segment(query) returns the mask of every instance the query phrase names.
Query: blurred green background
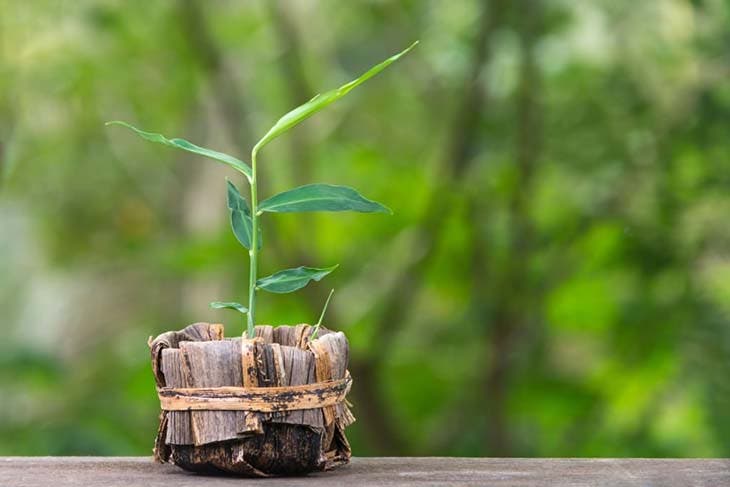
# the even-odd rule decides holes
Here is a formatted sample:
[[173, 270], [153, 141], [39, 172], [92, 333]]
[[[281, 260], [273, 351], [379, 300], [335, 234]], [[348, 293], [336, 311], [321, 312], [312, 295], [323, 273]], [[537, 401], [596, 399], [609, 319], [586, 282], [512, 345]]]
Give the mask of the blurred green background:
[[259, 323], [314, 322], [331, 287], [337, 288], [325, 325], [346, 332], [351, 342], [356, 424], [349, 430], [355, 455], [667, 456], [730, 456], [730, 62], [730, 2], [719, 0], [589, 0], [394, 1], [378, 0], [165, 1], [1, 0], [0, 39], [0, 455], [145, 455], [151, 452], [158, 412], [146, 343], [147, 337], [197, 321], [224, 322], [230, 336], [244, 329], [232, 312], [208, 309], [208, 301], [242, 299], [246, 291], [247, 256], [228, 229], [224, 176], [239, 177], [215, 162], [150, 143], [104, 121], [118, 119], [248, 159], [250, 147], [280, 115], [320, 91], [335, 87], [420, 38], [421, 44], [403, 60], [269, 146], [259, 158], [262, 197], [308, 182], [347, 184], [395, 209], [395, 216], [348, 214], [271, 215], [264, 219], [262, 274], [297, 265], [341, 265], [335, 273], [298, 294], [259, 296]]

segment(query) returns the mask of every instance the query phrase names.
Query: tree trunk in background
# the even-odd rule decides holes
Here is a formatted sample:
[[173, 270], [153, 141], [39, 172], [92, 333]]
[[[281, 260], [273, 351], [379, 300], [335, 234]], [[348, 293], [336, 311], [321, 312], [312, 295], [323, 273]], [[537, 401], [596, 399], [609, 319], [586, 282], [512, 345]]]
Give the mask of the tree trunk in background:
[[[443, 185], [434, 189], [434, 193], [453, 194], [457, 192], [443, 191], [461, 184], [474, 160], [476, 145], [482, 135], [478, 131], [479, 122], [485, 109], [487, 95], [484, 87], [483, 74], [491, 55], [490, 38], [500, 24], [504, 0], [483, 1], [473, 47], [471, 63], [461, 90], [462, 97], [457, 105], [447, 151], [442, 163], [440, 179]], [[422, 257], [414, 260], [403, 272], [381, 306], [383, 310], [374, 325], [378, 336], [394, 335], [396, 329], [404, 324], [421, 287], [429, 262], [434, 256], [440, 229], [448, 215], [449, 207], [438, 198], [431, 197], [417, 228], [418, 240], [424, 247]], [[377, 387], [377, 372], [390, 352], [387, 341], [363, 357], [353, 356], [352, 369], [357, 382], [353, 389], [355, 400], [362, 404], [368, 404], [372, 409], [367, 416], [361, 413], [361, 419], [376, 429], [370, 437], [379, 443], [374, 445], [378, 452], [387, 453], [392, 451], [407, 455], [409, 446], [400, 438], [384, 399]], [[395, 445], [403, 445], [395, 450]]]
[[245, 102], [241, 87], [241, 80], [237, 79], [227, 66], [220, 49], [217, 45], [207, 25], [204, 13], [199, 4], [196, 0], [182, 0], [181, 7], [181, 19], [184, 27], [183, 32], [189, 43], [191, 49], [209, 80], [212, 88], [211, 95], [218, 111], [222, 116], [230, 141], [243, 151], [253, 146], [254, 141], [253, 131], [245, 109]]
[[[283, 52], [279, 64], [283, 72], [283, 78], [287, 86], [289, 97], [286, 101], [289, 106], [285, 107], [285, 111], [305, 103], [316, 93], [312, 88], [306, 77], [300, 46], [302, 42], [299, 37], [296, 24], [291, 20], [291, 13], [287, 11], [287, 6], [282, 4], [282, 0], [270, 0], [267, 4], [279, 42]], [[286, 135], [289, 140], [291, 155], [291, 172], [296, 186], [312, 183], [312, 163], [307, 125], [301, 125]]]
[[[521, 54], [520, 78], [517, 96], [517, 133], [515, 150], [516, 180], [509, 202], [508, 211], [510, 227], [511, 256], [498, 272], [497, 278], [498, 284], [492, 291], [499, 294], [494, 301], [497, 307], [488, 334], [486, 356], [490, 358], [485, 380], [485, 399], [487, 418], [486, 453], [491, 456], [510, 456], [512, 451], [507, 408], [510, 365], [517, 343], [513, 338], [517, 332], [523, 333], [529, 324], [534, 290], [530, 285], [530, 264], [532, 237], [528, 200], [532, 188], [534, 169], [540, 154], [541, 127], [539, 98], [540, 75], [535, 56], [535, 47], [541, 23], [540, 0], [524, 0], [520, 3], [519, 34]], [[483, 252], [489, 244], [482, 235], [476, 246], [477, 252]], [[487, 258], [479, 257], [477, 261], [486, 262]]]

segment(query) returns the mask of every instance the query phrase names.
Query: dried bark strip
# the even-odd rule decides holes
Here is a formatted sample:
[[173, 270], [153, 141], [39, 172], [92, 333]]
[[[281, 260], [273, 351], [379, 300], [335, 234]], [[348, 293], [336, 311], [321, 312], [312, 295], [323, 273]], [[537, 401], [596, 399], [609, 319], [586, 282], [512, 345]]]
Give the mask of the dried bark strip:
[[352, 379], [348, 377], [340, 380], [318, 383], [289, 386], [247, 388], [243, 387], [189, 388], [163, 388], [157, 391], [164, 411], [238, 411], [279, 412], [319, 408], [327, 406], [334, 406], [343, 401], [350, 388]]

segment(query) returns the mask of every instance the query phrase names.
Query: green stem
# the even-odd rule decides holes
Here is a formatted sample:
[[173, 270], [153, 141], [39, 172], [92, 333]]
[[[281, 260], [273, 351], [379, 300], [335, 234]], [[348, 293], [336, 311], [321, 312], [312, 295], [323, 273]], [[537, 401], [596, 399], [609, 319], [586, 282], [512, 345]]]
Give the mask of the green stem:
[[258, 232], [257, 183], [257, 151], [255, 147], [251, 155], [252, 175], [250, 183], [251, 195], [251, 211], [252, 229], [251, 248], [249, 251], [250, 260], [249, 289], [249, 302], [247, 320], [247, 337], [252, 339], [255, 335], [255, 301], [257, 274], [258, 242], [259, 242]]
[[334, 288], [330, 292], [328, 297], [325, 303], [319, 319], [314, 327], [312, 332], [310, 336], [313, 341], [317, 336], [318, 331], [322, 322], [330, 301], [334, 292]]

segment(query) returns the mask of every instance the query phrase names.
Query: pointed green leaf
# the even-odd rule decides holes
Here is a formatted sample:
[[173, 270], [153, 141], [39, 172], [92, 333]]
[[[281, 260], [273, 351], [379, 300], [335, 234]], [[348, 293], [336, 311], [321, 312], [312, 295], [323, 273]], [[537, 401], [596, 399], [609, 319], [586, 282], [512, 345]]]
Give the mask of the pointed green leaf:
[[[230, 211], [230, 221], [233, 232], [239, 242], [247, 249], [251, 249], [252, 231], [253, 224], [248, 203], [231, 181], [227, 180], [227, 204]], [[262, 247], [262, 237], [261, 232], [258, 232], [258, 248]]]
[[247, 314], [248, 310], [247, 308], [239, 303], [233, 302], [211, 302], [209, 307], [216, 309], [230, 309], [235, 310], [243, 314]]
[[354, 88], [376, 75], [404, 55], [414, 48], [418, 41], [417, 41], [403, 51], [389, 58], [377, 65], [373, 67], [358, 78], [336, 89], [317, 95], [307, 102], [292, 110], [279, 119], [274, 125], [254, 147], [254, 152], [256, 152], [272, 140], [328, 105], [341, 98]]
[[248, 249], [251, 249], [252, 229], [252, 221], [250, 216], [240, 210], [230, 210], [230, 221], [232, 230], [239, 243]]
[[353, 188], [343, 186], [324, 184], [310, 184], [277, 194], [261, 202], [259, 206], [259, 212], [281, 212], [336, 211], [352, 211], [366, 213], [378, 212], [392, 214], [391, 210], [383, 205], [364, 197]]
[[169, 139], [158, 133], [147, 132], [139, 129], [123, 121], [110, 121], [105, 125], [121, 125], [133, 131], [145, 139], [151, 141], [190, 152], [219, 161], [232, 167], [246, 176], [250, 182], [252, 178], [252, 170], [246, 163], [232, 156], [206, 148], [201, 147], [179, 138]]
[[333, 267], [323, 268], [299, 267], [280, 271], [274, 274], [257, 280], [257, 288], [265, 290], [274, 293], [287, 293], [295, 291], [304, 287], [312, 280], [318, 281], [333, 271], [338, 265], [331, 266]]
[[250, 211], [248, 203], [246, 199], [242, 196], [237, 188], [231, 181], [226, 178], [227, 186], [227, 204], [229, 209], [234, 210], [239, 210], [243, 211], [246, 215], [250, 215]]

